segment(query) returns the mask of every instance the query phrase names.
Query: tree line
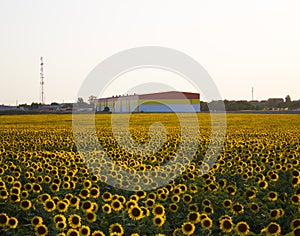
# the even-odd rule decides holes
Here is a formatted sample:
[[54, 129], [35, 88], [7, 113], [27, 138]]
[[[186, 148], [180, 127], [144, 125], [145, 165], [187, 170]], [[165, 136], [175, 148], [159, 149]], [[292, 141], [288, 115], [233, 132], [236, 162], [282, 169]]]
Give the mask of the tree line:
[[266, 101], [257, 101], [235, 100], [231, 101], [226, 99], [222, 101], [202, 102], [204, 101], [200, 101], [201, 111], [209, 111], [209, 106], [214, 107], [218, 107], [218, 104], [224, 103], [226, 111], [231, 111], [252, 110], [275, 110], [273, 109], [282, 110], [295, 110], [300, 109], [300, 100], [296, 101], [292, 101], [290, 96], [288, 95], [283, 99], [269, 99]]

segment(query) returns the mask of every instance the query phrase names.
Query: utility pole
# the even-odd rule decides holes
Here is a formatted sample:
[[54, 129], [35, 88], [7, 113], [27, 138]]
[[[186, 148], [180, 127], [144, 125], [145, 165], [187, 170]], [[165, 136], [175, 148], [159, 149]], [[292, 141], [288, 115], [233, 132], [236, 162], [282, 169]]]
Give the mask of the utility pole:
[[40, 60], [40, 79], [41, 91], [40, 100], [41, 104], [45, 104], [45, 99], [44, 84], [44, 68], [43, 57], [41, 57]]

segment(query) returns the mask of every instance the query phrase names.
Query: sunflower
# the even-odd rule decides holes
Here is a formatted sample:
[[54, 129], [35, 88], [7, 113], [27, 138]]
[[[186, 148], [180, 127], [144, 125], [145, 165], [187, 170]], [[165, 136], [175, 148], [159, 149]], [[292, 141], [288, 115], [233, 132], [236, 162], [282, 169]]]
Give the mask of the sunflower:
[[72, 215], [68, 217], [68, 221], [69, 225], [73, 228], [77, 228], [81, 226], [81, 218], [80, 216], [76, 214], [72, 214]]
[[181, 229], [184, 235], [192, 235], [194, 233], [195, 229], [195, 225], [193, 223], [189, 222], [185, 222], [184, 224], [183, 222]]
[[293, 230], [293, 235], [297, 236], [300, 235], [300, 227], [298, 227]]
[[268, 187], [268, 182], [266, 181], [260, 181], [262, 182], [258, 182], [260, 183], [258, 184], [260, 188], [264, 190], [265, 189]]
[[231, 209], [234, 214], [242, 214], [244, 211], [244, 206], [243, 205], [239, 203], [236, 203], [232, 205]]
[[121, 224], [117, 223], [113, 223], [115, 224], [111, 224], [109, 227], [109, 232], [110, 234], [115, 233], [119, 233], [117, 234], [122, 235], [124, 234], [124, 230]]
[[39, 236], [47, 235], [48, 234], [48, 230], [47, 226], [43, 225], [44, 224], [40, 224], [36, 226], [35, 229], [36, 235]]
[[203, 210], [205, 214], [210, 215], [214, 213], [214, 211], [212, 207], [210, 206], [206, 206], [206, 208], [205, 206]]
[[182, 191], [182, 193], [185, 193], [188, 189], [186, 185], [184, 184], [180, 184], [178, 185]]
[[226, 187], [227, 181], [226, 179], [220, 179], [218, 182], [219, 186], [222, 188]]
[[268, 200], [271, 201], [276, 201], [278, 197], [278, 193], [273, 191], [270, 191], [268, 194]]
[[90, 228], [89, 227], [84, 225], [85, 226], [82, 226], [79, 230], [79, 232], [80, 236], [89, 236], [90, 234]]
[[79, 207], [80, 202], [80, 198], [76, 197], [78, 196], [73, 196], [70, 200], [70, 204], [73, 208], [78, 209]]
[[281, 208], [276, 209], [280, 212], [279, 213], [280, 217], [283, 217], [285, 213], [285, 211]]
[[174, 188], [173, 193], [177, 195], [181, 194], [182, 192], [181, 188], [178, 186]]
[[142, 199], [146, 197], [146, 192], [141, 190], [139, 191], [137, 191], [136, 195], [141, 199]]
[[58, 221], [55, 225], [56, 229], [62, 231], [67, 227], [66, 222], [64, 221]]
[[74, 229], [69, 229], [67, 232], [67, 236], [80, 236], [80, 234], [78, 230]]
[[195, 204], [189, 204], [188, 209], [189, 212], [194, 212], [199, 210], [199, 208], [197, 204], [198, 203], [193, 203]]
[[100, 194], [100, 191], [98, 187], [92, 187], [90, 190], [90, 196], [93, 198], [98, 198]]
[[131, 207], [128, 211], [129, 217], [134, 220], [139, 220], [143, 218], [143, 212], [141, 208], [137, 206], [135, 206]]
[[210, 229], [212, 226], [212, 220], [208, 217], [205, 218], [201, 220], [201, 224], [202, 228], [206, 229]]
[[145, 201], [145, 205], [150, 208], [152, 208], [155, 204], [155, 200], [150, 198], [149, 198]]
[[238, 235], [243, 236], [248, 234], [249, 232], [249, 225], [245, 222], [238, 222], [235, 227], [235, 229]]
[[106, 235], [102, 232], [104, 231], [98, 230], [94, 231], [91, 235], [92, 236], [104, 236]]
[[222, 231], [222, 232], [226, 233], [230, 233], [233, 229], [233, 224], [231, 220], [232, 219], [228, 219], [227, 218], [220, 220], [220, 228]]
[[37, 176], [36, 180], [37, 180], [38, 183], [42, 183], [43, 181], [43, 177], [41, 176]]
[[186, 204], [189, 204], [192, 200], [193, 199], [191, 195], [187, 194], [184, 194], [182, 200], [183, 198], [183, 202]]
[[156, 226], [160, 227], [164, 224], [165, 220], [163, 217], [158, 215], [159, 216], [155, 216], [152, 221], [154, 222], [152, 223]]
[[256, 192], [252, 189], [248, 190], [247, 190], [245, 194], [248, 199], [250, 199], [250, 200], [255, 198], [256, 196]]
[[112, 210], [111, 206], [108, 204], [104, 204], [102, 207], [102, 211], [106, 214], [110, 214]]
[[21, 188], [13, 187], [10, 189], [10, 194], [14, 194], [19, 195], [21, 190], [19, 189]]
[[90, 223], [95, 222], [97, 218], [97, 216], [94, 212], [88, 211], [86, 214], [86, 220]]
[[102, 196], [103, 201], [107, 202], [105, 201], [110, 201], [112, 198], [112, 194], [109, 192], [104, 192], [102, 195]]
[[123, 207], [122, 203], [117, 199], [116, 199], [111, 202], [111, 206], [114, 211], [120, 211]]
[[254, 203], [250, 203], [249, 206], [251, 212], [253, 213], [257, 213], [259, 210], [259, 205], [258, 204], [253, 202]]
[[290, 223], [290, 227], [292, 231], [293, 230], [297, 228], [298, 227], [300, 227], [300, 219], [299, 218], [292, 220], [292, 222]]
[[44, 177], [44, 183], [49, 184], [50, 184], [51, 180], [51, 177], [47, 175]]
[[292, 183], [293, 187], [296, 187], [300, 182], [300, 178], [298, 177], [293, 177], [292, 179]]
[[42, 203], [45, 203], [46, 200], [51, 199], [51, 196], [49, 194], [45, 193], [38, 196], [38, 201]]
[[232, 185], [228, 185], [230, 186], [227, 186], [226, 191], [231, 195], [235, 195], [236, 191], [236, 186]]
[[111, 232], [110, 236], [120, 236], [120, 234], [116, 232], [112, 233]]
[[137, 202], [139, 200], [139, 196], [134, 194], [135, 195], [131, 195], [129, 199]]
[[30, 200], [22, 200], [20, 204], [20, 208], [25, 211], [29, 210], [31, 208], [32, 204]]
[[4, 199], [3, 200], [8, 198], [9, 194], [6, 189], [1, 189], [0, 192], [0, 199]]
[[169, 210], [174, 213], [177, 212], [178, 208], [178, 205], [176, 203], [173, 203], [169, 204]]
[[211, 201], [208, 199], [204, 199], [202, 202], [202, 206], [210, 206], [211, 205]]
[[70, 189], [70, 185], [71, 187], [70, 182], [64, 182], [62, 185], [64, 190], [66, 190]]
[[189, 189], [192, 194], [193, 193], [197, 193], [198, 191], [198, 189], [196, 185], [192, 184], [189, 186]]
[[168, 196], [167, 194], [163, 193], [159, 194], [158, 195], [158, 199], [163, 201], [167, 200]]
[[157, 196], [156, 195], [154, 192], [151, 192], [147, 195], [148, 199], [152, 199], [155, 200]]
[[53, 218], [54, 223], [62, 222], [66, 222], [66, 217], [64, 215], [58, 214], [59, 215], [55, 215]]
[[56, 205], [54, 201], [51, 199], [47, 199], [44, 204], [44, 208], [47, 212], [51, 212], [55, 210], [56, 209]]
[[[21, 198], [23, 199], [27, 199], [29, 195], [28, 191], [24, 190], [21, 192]], [[0, 197], [1, 199], [1, 195]]]
[[53, 192], [59, 192], [59, 185], [55, 183], [52, 183], [50, 186], [50, 190]]
[[161, 216], [165, 214], [165, 210], [163, 205], [159, 204], [157, 204], [153, 207], [152, 211], [153, 215], [157, 216]]
[[85, 180], [83, 183], [84, 188], [88, 189], [92, 186], [92, 182], [89, 180]]
[[11, 194], [9, 197], [10, 202], [16, 203], [14, 202], [20, 202], [20, 196], [17, 194]]
[[293, 195], [292, 195], [290, 199], [292, 204], [295, 205], [299, 205], [300, 201], [300, 195], [296, 194], [295, 194]]
[[99, 205], [95, 202], [93, 202], [92, 205], [92, 210], [90, 210], [96, 213], [99, 209]]
[[280, 218], [281, 216], [280, 211], [277, 209], [273, 209], [275, 210], [271, 210], [270, 213], [270, 219], [272, 220], [276, 220]]
[[224, 215], [219, 218], [219, 222], [220, 222], [225, 219], [227, 219], [231, 221], [232, 221], [232, 218], [228, 215]]
[[43, 223], [43, 219], [39, 216], [35, 216], [31, 219], [31, 223], [33, 227], [37, 227], [36, 226]]
[[277, 173], [272, 173], [270, 176], [270, 181], [274, 182], [278, 181], [278, 179], [279, 177]]
[[190, 212], [187, 216], [188, 221], [194, 224], [200, 222], [200, 213], [198, 212]]
[[66, 212], [68, 208], [68, 204], [65, 202], [67, 201], [61, 200], [57, 202], [56, 206], [58, 211], [61, 212]]
[[0, 226], [3, 227], [7, 225], [9, 218], [6, 213], [1, 213], [0, 216]]
[[150, 215], [150, 211], [145, 207], [142, 206], [141, 209], [143, 212], [143, 216], [145, 217]]
[[180, 196], [177, 194], [176, 194], [171, 197], [171, 201], [174, 203], [176, 203], [180, 202]]
[[6, 182], [10, 184], [13, 184], [14, 182], [14, 177], [7, 175], [5, 177]]
[[91, 201], [87, 200], [83, 202], [81, 206], [81, 209], [85, 212], [91, 211], [93, 209], [93, 205]]
[[89, 189], [81, 189], [79, 195], [82, 199], [86, 199], [90, 196], [90, 192]]
[[280, 225], [274, 222], [271, 222], [267, 227], [265, 230], [267, 234], [268, 235], [272, 236], [279, 235], [281, 233], [281, 229]]

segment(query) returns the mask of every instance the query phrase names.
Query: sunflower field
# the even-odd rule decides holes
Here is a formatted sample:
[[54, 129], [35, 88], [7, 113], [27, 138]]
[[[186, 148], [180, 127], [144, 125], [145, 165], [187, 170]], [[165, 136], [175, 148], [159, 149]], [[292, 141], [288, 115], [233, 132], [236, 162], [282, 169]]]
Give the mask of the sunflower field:
[[[175, 114], [131, 114], [129, 128], [131, 137], [138, 143], [146, 143], [150, 141], [149, 127], [154, 122], [160, 122], [164, 125], [167, 136], [164, 144], [157, 152], [144, 156], [138, 153], [131, 153], [119, 147], [113, 135], [110, 125], [111, 115], [107, 114], [96, 115], [95, 121], [98, 139], [105, 153], [116, 165], [107, 171], [107, 175], [99, 174], [96, 167], [89, 168], [88, 164], [78, 151], [73, 137], [72, 126], [72, 115], [52, 115], [0, 116], [0, 235], [18, 235], [22, 236], [37, 235], [99, 236], [186, 235], [300, 235], [300, 120], [298, 115], [269, 115], [227, 114], [227, 132], [221, 151], [215, 163], [207, 169], [203, 169], [203, 165], [210, 160], [206, 153], [210, 141], [211, 123], [209, 114], [198, 114], [200, 133], [197, 150], [179, 176], [175, 176], [168, 184], [145, 191], [141, 187], [132, 192], [107, 184], [106, 180], [112, 176], [119, 178], [121, 186], [134, 182], [139, 183], [139, 179], [126, 179], [116, 173], [117, 166], [121, 166], [133, 172], [156, 169], [173, 157], [180, 143], [180, 123]], [[91, 158], [89, 162], [101, 164], [101, 160]]]

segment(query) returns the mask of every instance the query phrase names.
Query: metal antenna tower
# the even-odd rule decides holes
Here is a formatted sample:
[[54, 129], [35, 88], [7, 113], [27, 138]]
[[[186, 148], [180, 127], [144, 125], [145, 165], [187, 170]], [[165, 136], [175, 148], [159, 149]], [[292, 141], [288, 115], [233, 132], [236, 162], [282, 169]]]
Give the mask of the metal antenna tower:
[[41, 104], [45, 104], [45, 100], [44, 85], [44, 70], [43, 65], [44, 65], [43, 61], [43, 57], [41, 57], [40, 60], [40, 79], [41, 91], [41, 95], [40, 100]]

